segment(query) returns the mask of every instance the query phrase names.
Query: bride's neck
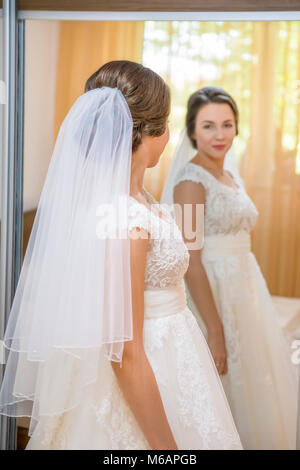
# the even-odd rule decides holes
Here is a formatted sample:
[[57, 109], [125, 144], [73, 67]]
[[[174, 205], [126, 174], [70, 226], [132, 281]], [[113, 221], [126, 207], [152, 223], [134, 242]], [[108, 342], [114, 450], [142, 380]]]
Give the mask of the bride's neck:
[[131, 166], [130, 188], [130, 194], [133, 195], [139, 195], [143, 193], [143, 185], [144, 175], [146, 168], [146, 167], [143, 162], [142, 162], [137, 159], [133, 159]]

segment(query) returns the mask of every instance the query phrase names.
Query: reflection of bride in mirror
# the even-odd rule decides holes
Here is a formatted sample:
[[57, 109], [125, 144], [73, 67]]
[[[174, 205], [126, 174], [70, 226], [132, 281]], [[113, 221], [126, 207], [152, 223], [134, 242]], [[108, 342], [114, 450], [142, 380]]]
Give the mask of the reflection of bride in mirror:
[[[204, 204], [204, 243], [202, 249], [190, 249], [190, 263], [185, 278], [188, 289], [190, 306], [207, 336], [207, 340], [225, 389], [241, 439], [245, 449], [295, 449], [296, 440], [297, 388], [297, 369], [291, 360], [290, 353], [281, 332], [267, 287], [250, 245], [250, 233], [254, 226], [258, 215], [256, 208], [246, 192], [243, 182], [227, 154], [238, 131], [238, 111], [235, 101], [222, 89], [207, 87], [196, 92], [189, 98], [186, 120], [186, 132], [173, 160], [161, 201], [165, 203], [178, 203], [184, 214], [184, 204], [191, 204], [194, 218], [196, 204]], [[193, 241], [184, 236], [186, 243]]]

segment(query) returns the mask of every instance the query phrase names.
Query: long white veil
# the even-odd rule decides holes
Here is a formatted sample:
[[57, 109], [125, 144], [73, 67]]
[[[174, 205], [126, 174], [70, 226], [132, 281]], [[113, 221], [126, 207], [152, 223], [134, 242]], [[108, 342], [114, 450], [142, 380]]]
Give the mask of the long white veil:
[[103, 87], [86, 92], [76, 100], [61, 126], [55, 145], [39, 203], [3, 341], [6, 349], [6, 361], [5, 372], [0, 394], [0, 413], [10, 416], [32, 416], [29, 432], [30, 436], [41, 417], [57, 415], [79, 404], [85, 387], [98, 379], [109, 360], [121, 362], [124, 342], [132, 339], [132, 312], [130, 266], [130, 241], [128, 237], [108, 237], [106, 233], [114, 227], [122, 230], [122, 224], [115, 214], [122, 201], [129, 197], [132, 148], [132, 117], [124, 96], [117, 88]]
[[[176, 148], [172, 160], [168, 173], [164, 187], [160, 201], [163, 204], [173, 205], [173, 192], [175, 180], [177, 174], [184, 165], [188, 163], [196, 154], [197, 150], [193, 148], [185, 128], [182, 131]], [[239, 176], [238, 166], [234, 157], [234, 152], [232, 148], [227, 153], [225, 157], [224, 164], [224, 169], [228, 170], [233, 174]]]

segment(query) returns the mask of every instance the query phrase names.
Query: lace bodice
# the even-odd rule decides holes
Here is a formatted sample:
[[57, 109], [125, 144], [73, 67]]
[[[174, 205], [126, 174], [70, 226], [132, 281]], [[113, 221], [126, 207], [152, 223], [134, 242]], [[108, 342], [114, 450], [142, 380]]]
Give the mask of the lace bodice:
[[220, 234], [233, 234], [242, 231], [251, 232], [257, 220], [258, 212], [255, 206], [247, 194], [244, 187], [243, 180], [237, 175], [232, 175], [238, 190], [225, 184], [216, 179], [212, 174], [201, 166], [192, 162], [188, 162], [176, 175], [174, 187], [182, 181], [189, 180], [203, 185], [206, 191], [205, 211], [204, 222], [204, 236]]
[[143, 228], [150, 233], [150, 238], [148, 251], [147, 255], [145, 277], [145, 289], [162, 288], [179, 284], [181, 282], [189, 264], [189, 254], [186, 246], [184, 242], [179, 228], [168, 209], [159, 204], [153, 196], [144, 188], [144, 194], [147, 201], [155, 211], [147, 208], [144, 204], [140, 203], [133, 197], [129, 198], [128, 222], [129, 230], [135, 227]]

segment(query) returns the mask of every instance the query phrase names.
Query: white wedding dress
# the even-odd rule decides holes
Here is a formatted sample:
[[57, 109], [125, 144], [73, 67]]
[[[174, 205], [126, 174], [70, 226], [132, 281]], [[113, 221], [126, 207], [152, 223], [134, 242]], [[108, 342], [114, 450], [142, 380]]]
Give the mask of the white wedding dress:
[[[243, 180], [237, 175], [233, 176], [236, 188], [226, 185], [218, 180], [209, 172], [197, 164], [189, 161], [176, 175], [175, 186], [182, 181], [189, 180], [203, 185], [206, 191], [204, 223], [204, 245], [202, 251], [202, 262], [208, 277], [218, 312], [222, 320], [225, 335], [228, 365], [228, 373], [221, 378], [244, 449], [296, 449], [298, 367], [291, 362], [292, 351], [284, 338], [266, 283], [251, 249], [250, 233], [256, 223], [258, 212], [245, 190]], [[194, 314], [205, 335], [208, 333], [186, 285], [188, 305]]]
[[[241, 442], [218, 374], [205, 339], [192, 312], [187, 308], [183, 277], [188, 266], [189, 254], [181, 236], [180, 230], [168, 211], [159, 205], [160, 216], [130, 196], [129, 201], [129, 228], [142, 227], [149, 231], [151, 235], [147, 260], [145, 278], [145, 294], [144, 347], [155, 376], [169, 423], [179, 449], [242, 449]], [[134, 416], [123, 396], [110, 363], [102, 354], [99, 360], [99, 374], [96, 382], [87, 385], [79, 405], [58, 416], [42, 416], [29, 440], [26, 450], [35, 449], [102, 449], [111, 450], [134, 449], [150, 449], [149, 444], [138, 425]], [[59, 360], [53, 363], [53, 370], [48, 371], [49, 384], [53, 382], [58, 394], [60, 393]], [[69, 384], [70, 403], [76, 401], [71, 399], [76, 393], [76, 367], [74, 367]], [[144, 191], [149, 203], [158, 203], [151, 194]], [[151, 406], [151, 402], [144, 405]]]

